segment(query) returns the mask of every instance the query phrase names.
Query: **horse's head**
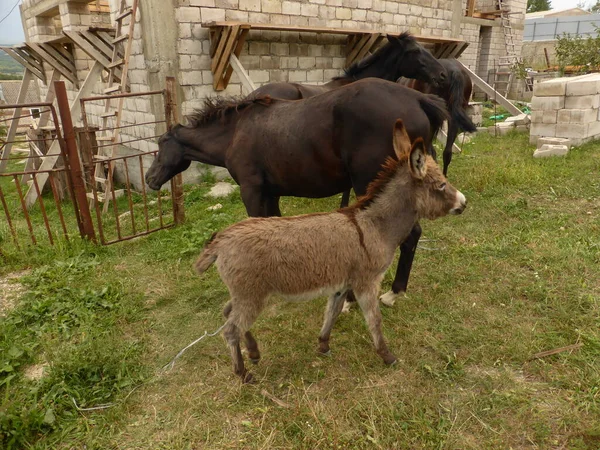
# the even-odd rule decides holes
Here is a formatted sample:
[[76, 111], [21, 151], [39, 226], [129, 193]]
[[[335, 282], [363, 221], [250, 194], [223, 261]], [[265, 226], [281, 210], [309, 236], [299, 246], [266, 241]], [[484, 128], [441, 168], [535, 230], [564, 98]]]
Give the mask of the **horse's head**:
[[423, 81], [432, 84], [437, 87], [444, 85], [447, 77], [446, 70], [432, 54], [417, 42], [414, 37], [407, 33], [402, 33], [399, 37], [387, 35], [388, 40], [395, 52], [397, 52], [397, 57], [388, 58], [389, 64], [394, 65], [393, 69], [396, 74], [396, 80], [401, 76], [407, 78], [411, 78]]
[[159, 190], [162, 185], [178, 174], [187, 169], [191, 165], [191, 160], [185, 156], [185, 145], [178, 140], [177, 135], [177, 131], [182, 126], [178, 125], [171, 130], [161, 136], [158, 142], [159, 150], [151, 166], [148, 170], [145, 177], [146, 182], [149, 187], [154, 190]]

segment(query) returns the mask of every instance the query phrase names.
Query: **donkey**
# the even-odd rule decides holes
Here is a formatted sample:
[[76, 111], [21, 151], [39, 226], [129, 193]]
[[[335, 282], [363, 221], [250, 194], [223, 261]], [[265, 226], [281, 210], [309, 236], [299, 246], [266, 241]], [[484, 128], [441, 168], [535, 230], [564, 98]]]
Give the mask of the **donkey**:
[[280, 295], [292, 300], [310, 299], [325, 294], [329, 295], [324, 321], [319, 338], [319, 352], [328, 354], [331, 330], [349, 291], [353, 291], [362, 310], [378, 354], [388, 366], [396, 362], [396, 358], [389, 350], [382, 334], [381, 325], [382, 318], [377, 297], [380, 284], [399, 243], [404, 241], [420, 218], [436, 219], [447, 214], [461, 214], [466, 206], [465, 196], [449, 184], [432, 158], [427, 154], [423, 140], [417, 137], [413, 146], [401, 120], [396, 120], [393, 131], [393, 145], [397, 159], [389, 157], [375, 180], [370, 184], [366, 195], [352, 206], [332, 213], [320, 213], [291, 217], [250, 218], [229, 227], [213, 236], [194, 266], [201, 275], [215, 262], [221, 278], [228, 288], [231, 298], [224, 308], [226, 320], [223, 333], [231, 353], [234, 373], [246, 383], [254, 379], [245, 368], [239, 342], [243, 332], [250, 359], [256, 363], [261, 357], [257, 343], [249, 330], [271, 295]]
[[261, 86], [250, 95], [254, 97], [265, 95], [269, 95], [276, 98], [292, 100], [305, 99], [354, 82], [369, 77], [378, 78], [394, 82], [401, 77], [416, 79], [433, 86], [438, 87], [446, 84], [447, 75], [444, 66], [431, 53], [418, 43], [410, 33], [405, 32], [397, 36], [387, 35], [388, 42], [373, 53], [345, 69], [343, 74], [322, 85], [311, 85], [285, 82], [271, 83]]

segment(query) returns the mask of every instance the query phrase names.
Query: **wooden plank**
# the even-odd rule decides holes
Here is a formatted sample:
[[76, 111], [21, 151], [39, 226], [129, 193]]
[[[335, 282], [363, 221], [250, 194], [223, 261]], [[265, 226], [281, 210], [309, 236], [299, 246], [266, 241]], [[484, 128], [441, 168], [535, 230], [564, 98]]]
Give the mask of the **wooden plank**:
[[28, 61], [24, 59], [17, 53], [12, 48], [3, 47], [2, 50], [3, 50], [16, 61], [20, 64], [27, 70], [37, 77], [39, 79], [45, 83], [46, 81], [44, 72], [40, 72], [37, 68], [31, 65]]
[[[86, 78], [71, 105], [70, 110], [71, 115], [74, 121], [79, 119], [81, 112], [81, 104], [80, 99], [91, 95], [95, 85], [100, 79], [100, 75], [103, 68], [101, 62], [95, 61]], [[55, 166], [56, 162], [60, 156], [60, 146], [58, 140], [54, 140], [47, 153], [47, 156], [39, 167], [39, 171], [50, 170]], [[31, 207], [37, 201], [37, 193], [35, 189], [30, 187], [25, 197], [26, 206]], [[48, 178], [48, 172], [37, 174], [38, 184], [41, 192]]]
[[226, 68], [229, 63], [229, 59], [236, 43], [240, 28], [240, 25], [234, 25], [231, 29], [227, 37], [227, 40], [225, 45], [221, 56], [214, 72], [213, 87], [217, 90], [219, 90], [219, 86], [222, 85], [221, 80]]
[[474, 0], [467, 0], [467, 9], [466, 16], [469, 17], [473, 17], [475, 6], [476, 1]]
[[82, 36], [86, 39], [103, 53], [108, 56], [112, 55], [113, 47], [106, 43], [96, 35], [86, 30], [81, 32]]
[[[238, 58], [240, 54], [246, 39], [247, 35], [249, 32], [249, 28], [242, 28], [239, 34], [236, 46], [231, 56], [234, 56], [237, 61], [239, 62]], [[231, 64], [231, 57], [230, 58], [229, 65], [221, 83], [220, 82], [219, 87], [223, 87], [220, 89], [224, 89], [227, 87], [234, 69]]]
[[346, 67], [350, 66], [355, 60], [358, 54], [363, 48], [367, 43], [370, 40], [371, 34], [365, 34], [360, 37], [358, 42], [348, 53], [346, 59]]
[[76, 45], [82, 50], [89, 56], [93, 59], [101, 64], [105, 68], [107, 68], [111, 61], [103, 54], [97, 50], [85, 39], [77, 32], [67, 31], [63, 30], [63, 33], [72, 40], [75, 45]]
[[493, 100], [497, 102], [503, 106], [513, 115], [518, 115], [522, 114], [522, 111], [518, 109], [515, 105], [502, 95], [495, 90], [487, 83], [476, 74], [463, 64], [459, 61], [468, 72], [474, 84], [480, 88]]
[[78, 88], [78, 81], [76, 75], [58, 60], [44, 49], [42, 46], [35, 43], [27, 43], [26, 45], [32, 49], [41, 56], [44, 61], [45, 62], [64, 76], [68, 80]]
[[[7, 158], [8, 158], [11, 152], [14, 139], [18, 128], [19, 118], [22, 112], [22, 108], [15, 108], [13, 112], [11, 123], [6, 138], [6, 143], [1, 154], [0, 167], [0, 173], [3, 173], [6, 169], [8, 162]], [[28, 88], [34, 76], [30, 70], [26, 68], [20, 87], [16, 103], [24, 103], [25, 101]]]
[[44, 72], [44, 68], [42, 63], [42, 59], [33, 51], [29, 48], [25, 46], [19, 46], [14, 49], [16, 53], [20, 54], [22, 58], [27, 60], [32, 66], [36, 67], [39, 71]]
[[219, 27], [210, 30], [210, 56], [212, 59], [215, 55], [217, 48], [217, 46], [222, 36], [223, 31], [224, 27]]
[[53, 49], [53, 51], [60, 55], [64, 60], [67, 67], [75, 69], [76, 68], [74, 58], [70, 50], [68, 50], [61, 44], [58, 43], [54, 44], [45, 44], [43, 45]]
[[[55, 98], [54, 81], [58, 81], [60, 77], [60, 73], [53, 69], [50, 76], [50, 80], [48, 84], [48, 89], [46, 94], [45, 103], [53, 103]], [[51, 115], [49, 107], [48, 110], [42, 113], [38, 122], [34, 124], [34, 128], [37, 129], [43, 127], [47, 125]]]
[[232, 68], [236, 73], [240, 79], [243, 87], [246, 89], [246, 93], [249, 94], [257, 89], [257, 88], [252, 81], [237, 57], [234, 53], [230, 57], [230, 64]]
[[381, 39], [381, 35], [374, 33], [369, 37], [368, 41], [365, 45], [358, 53], [355, 58], [355, 61], [359, 61], [363, 59], [367, 54], [369, 52], [374, 48]]
[[215, 50], [215, 55], [212, 59], [211, 64], [211, 70], [214, 74], [220, 59], [222, 57], [223, 51], [232, 29], [231, 27], [224, 27], [222, 33], [218, 42], [216, 52]]
[[[447, 136], [446, 132], [441, 129], [438, 132], [437, 139], [445, 146], [447, 142]], [[452, 147], [453, 153], [461, 153], [462, 149], [454, 142]]]

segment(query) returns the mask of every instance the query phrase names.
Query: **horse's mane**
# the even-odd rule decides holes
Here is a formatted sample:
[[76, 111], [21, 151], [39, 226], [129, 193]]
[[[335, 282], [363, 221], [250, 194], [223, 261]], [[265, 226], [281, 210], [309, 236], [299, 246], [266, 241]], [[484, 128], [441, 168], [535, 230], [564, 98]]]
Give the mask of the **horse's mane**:
[[203, 109], [196, 109], [192, 114], [187, 117], [189, 122], [189, 127], [193, 128], [219, 120], [223, 119], [227, 115], [233, 111], [239, 111], [255, 104], [268, 105], [272, 104], [272, 98], [266, 94], [265, 96], [247, 97], [221, 97], [205, 98]]
[[[337, 80], [347, 78], [352, 78], [367, 68], [383, 60], [387, 59], [388, 55], [394, 44], [392, 42], [388, 42], [378, 49], [372, 54], [354, 63], [348, 68], [344, 70], [344, 76], [334, 77], [333, 80]], [[398, 37], [399, 40], [405, 40], [408, 42], [415, 42], [414, 37], [408, 32], [403, 32]]]

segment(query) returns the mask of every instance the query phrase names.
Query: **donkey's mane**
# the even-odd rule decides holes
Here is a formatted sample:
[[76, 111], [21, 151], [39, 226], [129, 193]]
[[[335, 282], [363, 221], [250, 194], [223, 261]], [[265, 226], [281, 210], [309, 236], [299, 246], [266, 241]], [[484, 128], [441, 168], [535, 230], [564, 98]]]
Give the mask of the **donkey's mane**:
[[[363, 59], [354, 63], [348, 68], [344, 70], [344, 76], [334, 77], [333, 80], [336, 80], [348, 78], [352, 78], [367, 68], [379, 62], [383, 59], [386, 59], [390, 51], [393, 47], [393, 42], [388, 42], [378, 49], [374, 53]], [[399, 40], [405, 40], [408, 42], [415, 42], [414, 37], [408, 32], [403, 32], [398, 37]]]
[[260, 104], [266, 106], [272, 103], [272, 98], [266, 94], [265, 96], [249, 97], [223, 97], [205, 98], [203, 109], [196, 109], [192, 114], [188, 116], [189, 127], [193, 128], [219, 120], [223, 119], [225, 116], [234, 111], [239, 111], [255, 104]]

